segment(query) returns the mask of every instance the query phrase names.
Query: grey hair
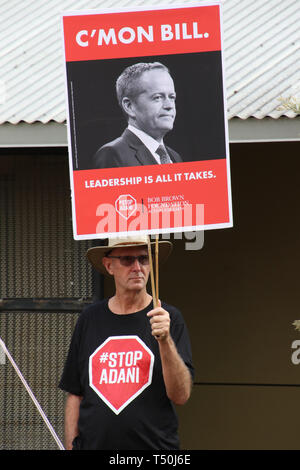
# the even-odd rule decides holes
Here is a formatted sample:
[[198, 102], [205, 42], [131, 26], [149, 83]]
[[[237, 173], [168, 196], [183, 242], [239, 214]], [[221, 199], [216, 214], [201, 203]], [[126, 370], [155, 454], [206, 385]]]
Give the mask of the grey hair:
[[137, 93], [137, 85], [136, 83], [143, 73], [151, 70], [160, 69], [170, 73], [168, 68], [164, 65], [159, 62], [155, 62], [151, 63], [138, 63], [130, 66], [126, 68], [118, 78], [116, 82], [116, 90], [118, 102], [123, 110], [122, 102], [124, 97], [133, 98]]

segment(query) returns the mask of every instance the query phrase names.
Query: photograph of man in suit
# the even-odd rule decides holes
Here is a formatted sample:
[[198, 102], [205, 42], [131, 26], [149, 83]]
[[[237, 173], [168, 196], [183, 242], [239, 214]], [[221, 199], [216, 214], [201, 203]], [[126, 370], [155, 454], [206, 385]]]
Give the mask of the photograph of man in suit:
[[127, 119], [128, 126], [120, 137], [102, 146], [95, 154], [93, 158], [93, 168], [125, 167], [132, 166], [183, 162], [179, 154], [164, 144], [163, 139], [166, 134], [172, 130], [176, 114], [176, 108], [175, 104], [176, 94], [173, 80], [167, 67], [159, 62], [151, 63], [137, 63], [126, 68], [116, 81], [116, 90], [118, 102]]

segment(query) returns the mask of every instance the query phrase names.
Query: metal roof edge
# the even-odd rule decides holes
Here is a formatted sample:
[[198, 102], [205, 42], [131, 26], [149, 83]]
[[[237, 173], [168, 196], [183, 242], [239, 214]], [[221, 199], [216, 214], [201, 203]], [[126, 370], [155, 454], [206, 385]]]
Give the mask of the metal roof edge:
[[229, 120], [229, 139], [230, 143], [262, 142], [291, 141], [300, 141], [300, 116], [294, 118], [282, 117], [275, 119], [268, 117], [262, 119], [252, 118], [252, 117], [244, 120], [239, 118], [233, 118]]
[[[233, 118], [228, 121], [228, 126], [229, 142], [232, 143], [291, 141], [300, 141], [300, 115], [294, 118], [282, 117], [275, 119], [266, 117], [262, 119], [250, 118], [247, 119]], [[66, 122], [59, 123], [52, 121], [47, 123], [35, 122], [31, 124], [23, 122], [16, 124], [5, 123], [0, 126], [0, 148], [52, 147], [68, 147], [67, 129]]]

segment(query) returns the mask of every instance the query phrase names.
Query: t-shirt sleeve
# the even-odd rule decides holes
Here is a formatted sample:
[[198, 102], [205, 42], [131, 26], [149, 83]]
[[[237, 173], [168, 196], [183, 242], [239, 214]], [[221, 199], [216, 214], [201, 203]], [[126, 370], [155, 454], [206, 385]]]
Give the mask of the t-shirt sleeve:
[[74, 330], [71, 341], [70, 346], [67, 357], [59, 384], [59, 388], [67, 392], [71, 393], [75, 395], [82, 396], [83, 394], [82, 386], [80, 378], [79, 365], [79, 355], [80, 337], [81, 323], [82, 325], [81, 317], [79, 317]]
[[176, 346], [177, 350], [179, 354], [190, 371], [192, 377], [194, 380], [194, 368], [192, 358], [192, 351], [190, 339], [187, 327], [183, 317], [180, 311], [174, 307], [166, 305], [164, 308], [169, 311], [171, 321], [170, 332], [171, 330], [171, 335]]

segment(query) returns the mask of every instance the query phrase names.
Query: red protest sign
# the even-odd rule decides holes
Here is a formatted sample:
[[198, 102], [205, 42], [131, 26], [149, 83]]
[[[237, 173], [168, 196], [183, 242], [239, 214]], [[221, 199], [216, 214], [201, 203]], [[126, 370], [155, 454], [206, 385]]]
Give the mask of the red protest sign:
[[219, 10], [218, 5], [207, 6], [203, 5], [201, 9], [201, 14], [195, 14], [195, 8], [169, 8], [163, 11], [159, 9], [142, 11], [114, 12], [103, 12], [100, 16], [97, 12], [72, 16], [64, 16], [66, 61], [96, 60], [126, 57], [132, 57], [195, 52], [221, 50], [221, 41], [219, 25]]
[[[84, 11], [63, 14], [62, 19], [65, 47], [70, 178], [72, 195], [73, 230], [75, 239], [105, 238], [116, 235], [130, 235], [138, 231], [149, 234], [178, 232], [232, 227], [232, 216], [229, 151], [223, 66], [221, 4], [202, 4], [176, 7], [130, 9], [119, 11], [106, 10]], [[159, 149], [162, 145], [167, 158], [161, 159]]]
[[110, 337], [96, 349], [89, 359], [89, 385], [114, 413], [118, 414], [151, 384], [154, 360], [154, 356], [152, 352], [138, 336], [120, 336]]

